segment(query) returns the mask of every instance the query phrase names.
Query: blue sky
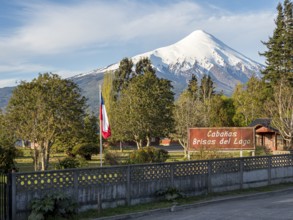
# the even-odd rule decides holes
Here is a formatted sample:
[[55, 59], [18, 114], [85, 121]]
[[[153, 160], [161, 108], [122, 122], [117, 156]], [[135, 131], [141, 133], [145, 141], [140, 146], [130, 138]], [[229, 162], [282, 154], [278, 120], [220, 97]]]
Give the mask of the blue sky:
[[195, 30], [201, 29], [213, 35], [234, 49], [252, 59], [264, 64], [264, 58], [259, 56], [258, 51], [262, 52], [266, 49], [260, 41], [267, 41], [272, 34], [275, 27], [274, 22], [276, 15], [276, 7], [279, 1], [275, 0], [152, 0], [34, 0], [0, 0], [0, 87], [14, 86], [21, 80], [29, 81], [38, 75], [38, 73], [51, 72], [57, 73], [63, 77], [67, 77], [86, 72], [118, 62], [123, 58], [132, 56], [175, 43]]

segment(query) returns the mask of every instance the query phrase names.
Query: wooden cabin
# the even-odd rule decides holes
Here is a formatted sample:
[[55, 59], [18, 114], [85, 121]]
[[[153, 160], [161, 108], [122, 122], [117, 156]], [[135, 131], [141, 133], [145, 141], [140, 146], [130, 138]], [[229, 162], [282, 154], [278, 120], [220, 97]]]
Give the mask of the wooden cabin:
[[282, 137], [277, 129], [271, 126], [271, 119], [256, 119], [248, 126], [256, 128], [255, 129], [256, 141], [256, 146], [264, 146], [271, 150], [272, 151], [276, 151], [289, 150], [287, 149], [286, 148], [286, 142]]

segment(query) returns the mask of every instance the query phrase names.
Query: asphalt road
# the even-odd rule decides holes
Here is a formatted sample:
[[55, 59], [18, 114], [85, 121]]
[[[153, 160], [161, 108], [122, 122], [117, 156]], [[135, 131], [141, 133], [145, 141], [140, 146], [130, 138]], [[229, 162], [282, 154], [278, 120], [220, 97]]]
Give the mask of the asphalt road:
[[183, 151], [183, 147], [181, 145], [177, 144], [173, 144], [169, 146], [162, 146], [158, 145], [160, 146], [155, 146], [156, 148], [163, 149], [169, 151]]
[[268, 194], [257, 196], [252, 197], [240, 198], [236, 200], [228, 200], [204, 205], [197, 207], [178, 211], [161, 213], [157, 213], [135, 218], [137, 220], [293, 220], [293, 190], [285, 191], [272, 194]]

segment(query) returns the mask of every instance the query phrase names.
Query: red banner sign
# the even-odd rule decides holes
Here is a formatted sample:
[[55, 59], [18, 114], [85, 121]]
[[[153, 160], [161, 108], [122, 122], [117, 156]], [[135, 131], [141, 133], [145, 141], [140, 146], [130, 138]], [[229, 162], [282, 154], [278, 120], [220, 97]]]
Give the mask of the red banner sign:
[[218, 128], [189, 128], [189, 150], [198, 150], [203, 147], [205, 148], [222, 149], [236, 150], [245, 149], [252, 150], [255, 148], [254, 139], [254, 128], [250, 127], [222, 127]]

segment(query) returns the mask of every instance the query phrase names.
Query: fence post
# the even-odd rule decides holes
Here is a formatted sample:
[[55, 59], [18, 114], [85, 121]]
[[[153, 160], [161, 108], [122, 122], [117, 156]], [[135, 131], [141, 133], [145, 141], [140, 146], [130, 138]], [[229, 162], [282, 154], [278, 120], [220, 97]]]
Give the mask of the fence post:
[[268, 159], [268, 185], [271, 185], [271, 175], [272, 161], [272, 156], [269, 156]]
[[128, 165], [126, 171], [126, 203], [128, 206], [131, 205], [131, 191], [130, 186], [131, 182], [130, 184], [131, 178], [131, 172], [130, 165]]
[[79, 203], [79, 196], [78, 183], [79, 171], [77, 170], [73, 170], [75, 171], [71, 171], [73, 172], [74, 184], [74, 191], [75, 199], [78, 205]]
[[17, 206], [16, 201], [16, 175], [15, 173], [11, 173], [9, 174], [10, 178], [10, 182], [11, 186], [9, 187], [11, 190], [9, 194], [10, 194], [9, 197], [10, 197], [9, 200], [9, 206], [11, 206], [9, 211], [11, 215], [10, 215], [12, 220], [17, 220], [16, 215], [16, 213], [17, 209], [16, 211]]
[[208, 176], [207, 181], [208, 193], [211, 193], [212, 191], [212, 183], [211, 179], [212, 175], [212, 162], [210, 159], [208, 162]]
[[6, 188], [7, 192], [6, 194], [8, 203], [8, 209], [5, 209], [5, 215], [7, 214], [8, 219], [11, 219], [12, 217], [12, 203], [13, 205], [12, 200], [12, 182], [11, 184], [12, 179], [12, 175], [13, 174], [9, 173], [7, 175], [7, 184]]
[[170, 177], [171, 181], [170, 179], [171, 183], [171, 186], [173, 189], [174, 185], [174, 165], [176, 164], [172, 163], [170, 165]]
[[240, 167], [240, 175], [239, 173], [240, 177], [240, 189], [243, 189], [243, 183], [244, 175], [243, 177], [244, 173], [244, 158], [240, 158], [239, 162], [240, 164], [239, 163]]

